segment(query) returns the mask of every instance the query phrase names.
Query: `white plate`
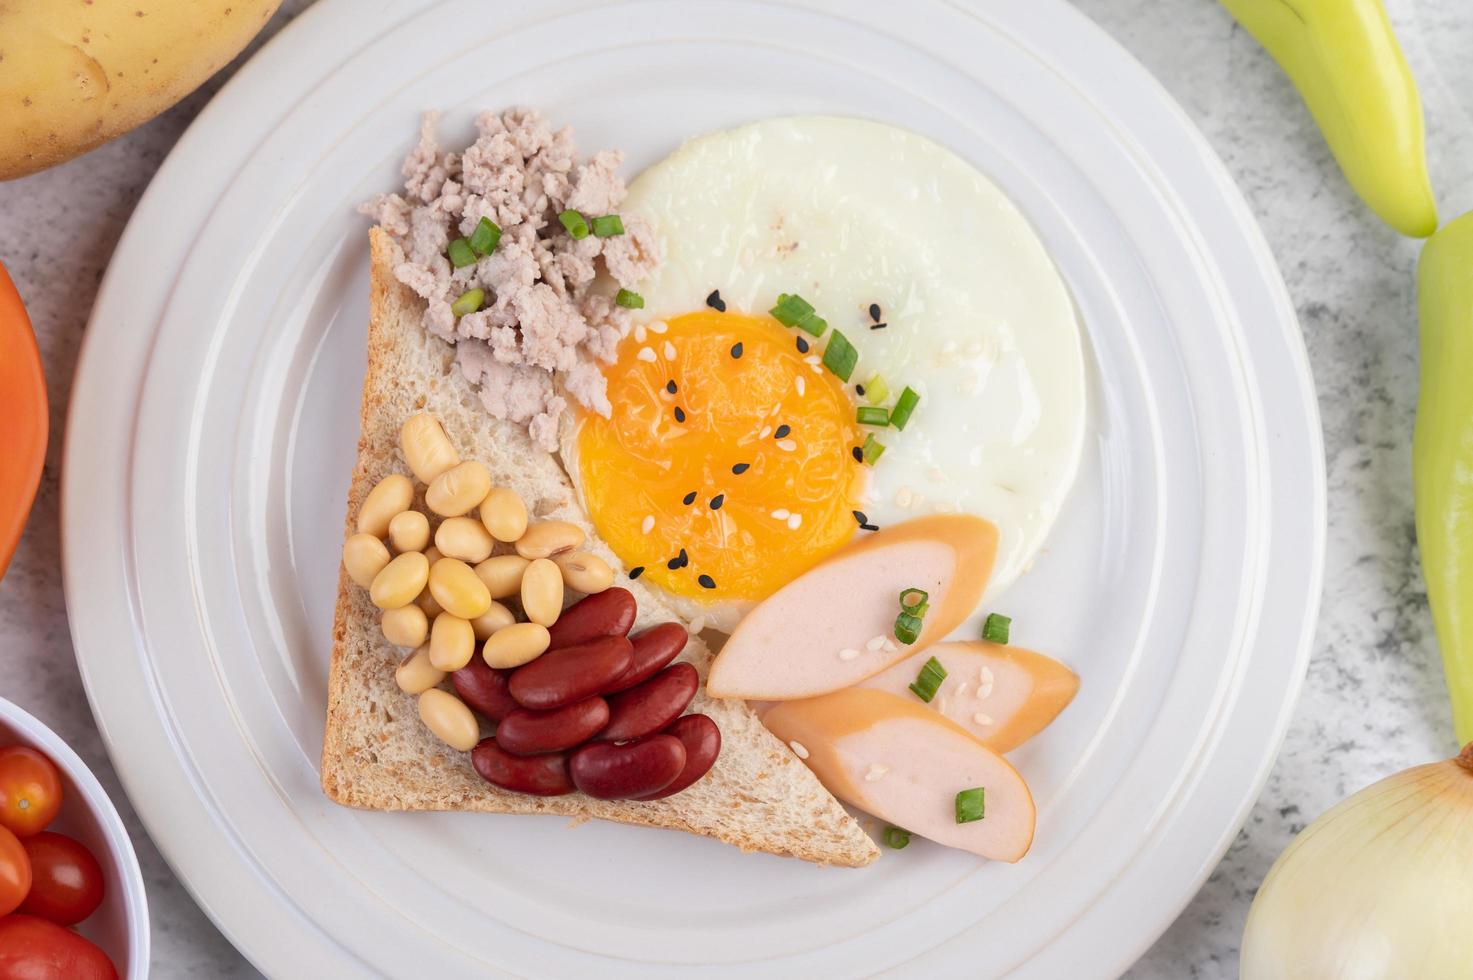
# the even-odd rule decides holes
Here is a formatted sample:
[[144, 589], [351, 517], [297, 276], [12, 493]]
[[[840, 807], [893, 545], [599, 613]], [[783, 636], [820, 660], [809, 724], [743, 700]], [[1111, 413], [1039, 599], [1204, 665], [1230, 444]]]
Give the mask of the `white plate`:
[[[1184, 116], [1137, 64], [1065, 4], [915, 5], [756, 2], [484, 5], [471, 2], [325, 0], [266, 47], [208, 107], [161, 169], [118, 247], [90, 325], [68, 426], [65, 497], [66, 586], [76, 645], [95, 712], [129, 792], [154, 837], [209, 914], [261, 969], [278, 976], [523, 974], [697, 976], [761, 968], [774, 975], [850, 975], [884, 969], [1046, 977], [1104, 975], [1123, 969], [1165, 927], [1217, 861], [1259, 790], [1302, 677], [1321, 579], [1324, 478], [1315, 403], [1298, 330], [1271, 258], [1235, 188]], [[446, 137], [466, 137], [475, 110], [523, 102], [577, 127], [583, 147], [624, 146], [632, 173], [692, 134], [778, 113], [851, 113], [909, 126], [969, 157], [1013, 196], [1049, 246], [1080, 306], [1091, 358], [1091, 437], [1079, 484], [1037, 567], [1002, 599], [1020, 643], [1062, 655], [1083, 677], [1080, 698], [1047, 733], [1015, 755], [1041, 802], [1036, 846], [1020, 865], [990, 864], [919, 842], [863, 871], [820, 869], [680, 834], [544, 818], [354, 813], [322, 798], [317, 770], [343, 501], [355, 445], [366, 308], [366, 226], [353, 205], [393, 185], [423, 107], [447, 108]]]

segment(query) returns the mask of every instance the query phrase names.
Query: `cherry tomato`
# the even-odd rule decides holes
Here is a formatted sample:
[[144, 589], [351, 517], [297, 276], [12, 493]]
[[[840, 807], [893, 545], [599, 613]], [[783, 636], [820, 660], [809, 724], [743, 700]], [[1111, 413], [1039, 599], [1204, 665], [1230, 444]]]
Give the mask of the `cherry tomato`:
[[56, 815], [61, 806], [63, 793], [59, 772], [46, 756], [31, 748], [20, 746], [0, 747], [0, 825], [12, 831], [19, 837], [27, 837], [44, 829]]
[[80, 842], [59, 833], [43, 832], [21, 841], [30, 861], [32, 880], [30, 891], [19, 908], [19, 912], [38, 916], [63, 925], [72, 925], [86, 918], [99, 906], [104, 896], [104, 879], [101, 867], [89, 850]]
[[32, 883], [32, 871], [29, 859], [20, 840], [9, 830], [0, 825], [0, 917], [7, 915], [18, 907], [26, 897]]
[[0, 919], [0, 980], [117, 980], [118, 973], [108, 957], [100, 948], [75, 932], [34, 916], [18, 914]]

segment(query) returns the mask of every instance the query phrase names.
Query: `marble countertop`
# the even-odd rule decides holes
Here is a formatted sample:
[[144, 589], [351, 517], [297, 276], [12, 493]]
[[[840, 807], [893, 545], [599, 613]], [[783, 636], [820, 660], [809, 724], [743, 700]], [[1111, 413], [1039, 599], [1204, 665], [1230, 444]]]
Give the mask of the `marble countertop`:
[[[1263, 52], [1217, 5], [1203, 0], [1076, 0], [1076, 4], [1148, 67], [1194, 119], [1246, 193], [1282, 269], [1304, 329], [1323, 419], [1330, 484], [1326, 591], [1308, 679], [1280, 756], [1248, 822], [1198, 895], [1128, 976], [1139, 978], [1230, 978], [1237, 974], [1237, 948], [1248, 906], [1273, 858], [1308, 821], [1348, 793], [1397, 769], [1444, 756], [1452, 748], [1450, 718], [1417, 561], [1410, 485], [1410, 444], [1417, 383], [1417, 338], [1413, 274], [1419, 246], [1382, 226], [1354, 198], [1293, 91]], [[152, 901], [155, 978], [256, 976], [198, 908], [164, 862], [124, 798], [88, 708], [72, 654], [59, 568], [59, 466], [64, 418], [77, 353], [96, 288], [129, 214], [170, 147], [228, 74], [228, 70], [174, 109], [119, 140], [68, 164], [0, 187], [0, 254], [26, 299], [37, 330], [50, 390], [52, 439], [32, 518], [0, 594], [0, 692], [45, 720], [87, 760], [117, 802], [134, 837]], [[1456, 0], [1389, 0], [1388, 5], [1424, 94], [1432, 171], [1445, 217], [1473, 208], [1473, 95], [1473, 60], [1473, 16]], [[306, 3], [288, 0], [267, 31], [279, 30]]]

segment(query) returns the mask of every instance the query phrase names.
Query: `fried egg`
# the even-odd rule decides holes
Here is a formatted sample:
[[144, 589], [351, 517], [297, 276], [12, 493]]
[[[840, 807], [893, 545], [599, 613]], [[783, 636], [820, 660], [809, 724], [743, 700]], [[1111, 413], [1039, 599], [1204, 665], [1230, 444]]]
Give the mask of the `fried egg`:
[[[663, 262], [638, 289], [645, 305], [606, 373], [613, 416], [586, 415], [565, 429], [564, 457], [597, 529], [620, 557], [692, 614], [728, 629], [743, 611], [866, 529], [938, 512], [975, 513], [999, 527], [998, 553], [988, 595], [996, 595], [1024, 571], [1043, 542], [1075, 477], [1084, 437], [1086, 396], [1081, 335], [1069, 293], [1035, 232], [1011, 201], [973, 166], [929, 139], [880, 123], [832, 117], [797, 117], [765, 121], [694, 139], [633, 181], [624, 208], [649, 218], [661, 243]], [[768, 313], [782, 293], [802, 296], [828, 324], [820, 337], [782, 324]], [[860, 424], [859, 406], [891, 408], [907, 386], [920, 397], [904, 428]], [[840, 378], [822, 362], [839, 333], [859, 355], [848, 378]], [[878, 456], [863, 462], [855, 456], [868, 439]]]

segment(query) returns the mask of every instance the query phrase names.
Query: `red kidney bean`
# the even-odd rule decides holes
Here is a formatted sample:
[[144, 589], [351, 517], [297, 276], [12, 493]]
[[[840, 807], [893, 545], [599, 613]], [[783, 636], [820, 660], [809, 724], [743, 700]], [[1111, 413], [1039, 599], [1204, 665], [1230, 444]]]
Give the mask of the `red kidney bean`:
[[521, 707], [508, 692], [510, 670], [491, 669], [477, 652], [466, 665], [451, 674], [452, 682], [461, 699], [470, 707], [492, 722], [499, 722], [511, 712]]
[[512, 672], [508, 685], [509, 693], [522, 707], [538, 710], [550, 710], [599, 694], [615, 678], [623, 674], [632, 662], [632, 645], [624, 635], [600, 637], [586, 643], [550, 651]]
[[612, 693], [629, 689], [653, 676], [678, 656], [688, 641], [689, 635], [685, 627], [677, 623], [663, 623], [630, 637], [633, 650], [633, 661], [629, 670], [603, 692]]
[[477, 773], [489, 783], [508, 790], [532, 795], [547, 796], [563, 795], [572, 792], [575, 788], [569, 774], [568, 755], [562, 752], [530, 756], [513, 755], [497, 745], [494, 736], [483, 740], [474, 747], [471, 753], [472, 764]]
[[637, 610], [636, 601], [628, 589], [612, 587], [603, 592], [587, 596], [565, 609], [549, 629], [550, 639], [549, 650], [582, 644], [602, 636], [626, 636], [633, 625]]
[[507, 752], [524, 756], [570, 749], [590, 739], [608, 724], [610, 713], [609, 705], [602, 698], [594, 697], [549, 711], [535, 711], [519, 708], [506, 716], [498, 725], [495, 736], [500, 747]]
[[690, 663], [676, 663], [631, 689], [608, 697], [609, 717], [606, 725], [598, 735], [600, 741], [627, 741], [660, 731], [681, 715], [692, 699], [699, 685], [699, 675]]
[[706, 774], [714, 764], [720, 752], [721, 736], [718, 726], [707, 716], [700, 714], [691, 714], [678, 719], [665, 729], [664, 735], [675, 737], [681, 741], [686, 751], [686, 763], [678, 777], [661, 791], [638, 798], [642, 800], [657, 800], [676, 794], [691, 786]]
[[686, 751], [682, 742], [673, 736], [657, 734], [638, 741], [620, 745], [605, 743], [588, 743], [573, 751], [569, 760], [568, 769], [575, 787], [590, 796], [601, 799], [632, 799], [657, 793], [672, 783], [683, 771], [686, 761]]

